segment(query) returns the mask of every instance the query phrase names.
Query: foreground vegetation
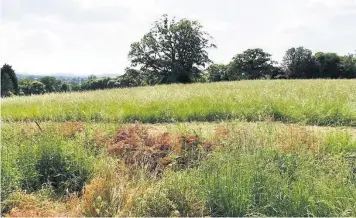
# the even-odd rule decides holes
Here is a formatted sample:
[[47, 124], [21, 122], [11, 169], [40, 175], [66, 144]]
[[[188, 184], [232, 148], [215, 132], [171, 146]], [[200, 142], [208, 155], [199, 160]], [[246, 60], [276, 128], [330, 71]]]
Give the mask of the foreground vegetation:
[[[115, 79], [90, 77], [84, 83], [72, 85], [52, 77], [42, 77], [40, 81], [18, 80], [12, 66], [5, 64], [1, 69], [1, 97], [8, 97], [1, 101], [1, 216], [160, 216], [356, 216], [356, 82], [348, 79], [356, 78], [356, 56], [352, 54], [341, 56], [334, 53], [313, 52], [302, 47], [288, 49], [280, 65], [273, 61], [270, 54], [259, 48], [249, 49], [234, 56], [229, 64], [212, 64], [207, 50], [216, 47], [199, 22], [186, 19], [176, 20], [163, 15], [139, 41], [132, 43], [128, 56], [132, 67], [125, 69], [125, 73]], [[290, 80], [288, 79], [332, 78], [341, 80]], [[105, 89], [109, 90], [69, 93], [71, 91]], [[131, 89], [114, 89], [134, 86], [145, 86]], [[241, 80], [236, 82], [205, 83], [209, 82]]]
[[270, 122], [254, 123], [238, 122], [216, 123], [144, 124], [122, 125], [102, 123], [41, 123], [40, 128], [34, 123], [19, 123], [5, 123], [2, 128], [3, 146], [1, 155], [2, 173], [1, 181], [2, 213], [14, 216], [205, 216], [248, 216], [252, 215], [281, 216], [356, 216], [356, 210], [356, 167], [356, 133], [354, 128], [328, 127], [314, 127], [280, 124]]
[[356, 216], [356, 83], [351, 80], [256, 80], [251, 81], [227, 82], [204, 84], [178, 85], [116, 89], [77, 93], [48, 94], [40, 96], [6, 98], [2, 100], [1, 209], [2, 215], [19, 216], [352, 216]]
[[258, 80], [254, 81], [224, 82], [218, 83], [181, 85], [164, 85], [152, 87], [144, 87], [128, 89], [118, 89], [76, 93], [49, 94], [40, 96], [6, 98], [2, 100], [2, 119], [6, 121], [87, 121], [132, 122], [137, 121], [146, 123], [188, 121], [215, 121], [229, 119], [236, 119], [254, 121], [273, 120], [278, 121], [322, 125], [335, 125], [356, 126], [356, 83], [352, 80], [281, 80], [275, 81]]

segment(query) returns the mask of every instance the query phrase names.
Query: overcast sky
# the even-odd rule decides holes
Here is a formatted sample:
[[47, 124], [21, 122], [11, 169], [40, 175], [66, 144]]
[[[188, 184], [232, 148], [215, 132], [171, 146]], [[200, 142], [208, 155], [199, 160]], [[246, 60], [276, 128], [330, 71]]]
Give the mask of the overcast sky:
[[328, 51], [343, 54], [354, 52], [356, 48], [356, 0], [0, 0], [1, 4], [0, 25], [1, 42], [0, 47], [0, 64], [9, 63], [17, 72], [37, 74], [72, 73], [83, 75], [90, 74], [121, 74], [125, 67], [129, 66], [127, 56], [131, 43], [140, 39], [150, 28], [152, 23], [165, 13], [170, 16], [199, 20], [206, 30], [213, 36], [217, 49], [210, 50], [210, 57], [216, 63], [228, 63], [234, 55], [248, 48], [259, 47], [272, 54], [275, 61], [281, 61], [284, 53], [289, 47], [302, 45], [314, 51]]

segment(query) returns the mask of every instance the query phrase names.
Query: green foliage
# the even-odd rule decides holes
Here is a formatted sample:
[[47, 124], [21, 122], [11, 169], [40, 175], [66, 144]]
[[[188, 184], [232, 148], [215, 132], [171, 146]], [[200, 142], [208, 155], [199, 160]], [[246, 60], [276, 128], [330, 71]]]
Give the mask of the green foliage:
[[209, 81], [213, 82], [220, 81], [227, 81], [229, 79], [227, 69], [228, 71], [228, 67], [226, 65], [222, 64], [212, 64], [208, 69], [208, 76]]
[[340, 67], [342, 72], [346, 79], [347, 78], [356, 78], [356, 54], [348, 54], [350, 55], [346, 55], [342, 57], [341, 56], [341, 60]]
[[316, 52], [315, 57], [318, 68], [319, 75], [320, 75], [325, 78], [342, 78], [345, 76], [341, 74], [340, 64], [341, 62], [341, 57], [339, 56], [335, 53], [330, 53]]
[[271, 75], [273, 68], [274, 61], [271, 60], [271, 55], [265, 52], [259, 48], [254, 49], [248, 49], [241, 54], [237, 54], [233, 59], [229, 65], [228, 74], [229, 80], [250, 79], [257, 79], [265, 77], [267, 75]]
[[209, 43], [210, 36], [202, 30], [202, 26], [199, 22], [183, 19], [178, 22], [175, 21], [175, 19], [169, 20], [167, 15], [164, 15], [160, 20], [155, 22], [153, 27], [150, 32], [144, 35], [141, 41], [131, 44], [131, 49], [129, 53], [129, 57], [133, 66], [139, 66], [142, 71], [149, 75], [153, 79], [152, 83], [189, 83], [193, 81], [196, 76], [200, 73], [199, 66], [205, 66], [205, 64], [210, 62], [206, 49], [213, 47], [215, 47], [215, 45]]
[[60, 87], [60, 91], [63, 92], [67, 92], [71, 91], [71, 85], [69, 83], [65, 82], [63, 82]]
[[2, 147], [1, 176], [1, 199], [2, 201], [8, 197], [10, 193], [14, 191], [14, 190], [18, 190], [21, 186], [20, 180], [21, 176], [21, 174], [19, 170], [15, 167], [14, 166], [16, 165], [16, 161], [12, 159], [9, 158], [11, 154], [7, 153], [5, 154], [3, 153], [8, 152], [3, 148]]
[[83, 84], [82, 82], [80, 89], [83, 90], [92, 90], [105, 89], [109, 88], [108, 86], [110, 79], [109, 77], [104, 77], [100, 79], [97, 79], [96, 76], [93, 75], [88, 77], [88, 81], [87, 79]]
[[[81, 191], [85, 183], [91, 176], [93, 165], [89, 154], [83, 148], [73, 141], [64, 142], [60, 137], [53, 135], [44, 135], [38, 134], [28, 139], [22, 138], [17, 145], [10, 141], [5, 143], [5, 153], [2, 159], [3, 175], [1, 179], [3, 197], [6, 197], [13, 190], [20, 188], [29, 192], [37, 191], [46, 186], [50, 186], [58, 194], [64, 194], [68, 192]], [[6, 137], [9, 137], [9, 133]]]
[[303, 47], [299, 47], [295, 48], [294, 47], [287, 50], [284, 57], [283, 58], [282, 67], [284, 68], [285, 72], [287, 78], [310, 78], [317, 77], [317, 75], [312, 75], [314, 74], [316, 70], [315, 65], [315, 61], [311, 50], [307, 49]]
[[20, 95], [31, 95], [31, 84], [32, 80], [26, 78], [24, 79], [20, 79], [19, 82]]
[[318, 52], [313, 55], [311, 50], [301, 47], [288, 49], [284, 57], [282, 65], [284, 69], [286, 78], [291, 78], [355, 78], [356, 74], [356, 59], [353, 54], [351, 54], [344, 56], [340, 56], [336, 53], [332, 53]]
[[122, 74], [124, 75], [118, 77], [118, 78], [114, 84], [115, 87], [123, 88], [128, 87], [133, 87], [142, 86], [146, 84], [147, 76], [142, 72], [138, 70], [129, 68], [126, 68], [125, 70], [125, 74]]
[[118, 81], [112, 79], [108, 81], [107, 86], [109, 88], [115, 88], [116, 86], [116, 84], [114, 84]]
[[10, 93], [18, 94], [19, 90], [18, 85], [18, 80], [16, 75], [11, 65], [6, 64], [5, 63], [1, 69], [1, 96], [9, 96], [12, 94]]
[[[71, 91], [71, 86], [69, 83], [58, 80], [54, 77], [44, 77], [40, 79], [40, 81], [35, 80], [31, 80], [26, 78], [19, 81], [20, 90], [20, 94], [23, 95], [41, 94], [51, 92], [67, 92]], [[40, 82], [43, 81], [44, 83]]]
[[43, 94], [45, 91], [45, 85], [42, 83], [38, 81], [33, 81], [30, 83], [30, 87], [29, 87], [31, 95], [32, 94]]
[[56, 79], [55, 77], [50, 76], [41, 77], [39, 81], [44, 84], [45, 88], [45, 92], [49, 92], [49, 93], [53, 92], [57, 92], [61, 91], [61, 81]]
[[[95, 75], [91, 75], [81, 84], [81, 78], [76, 78], [70, 83], [48, 76], [40, 78], [40, 82], [45, 86], [43, 91], [40, 83], [31, 83], [38, 80], [24, 78], [19, 81], [19, 92], [17, 92], [9, 74], [2, 74], [2, 96], [41, 94], [51, 92], [63, 92], [117, 88], [133, 87], [177, 82], [184, 83], [193, 82], [198, 83], [255, 79], [297, 79], [320, 78], [356, 78], [356, 54], [341, 56], [335, 53], [317, 52], [314, 56], [312, 51], [303, 47], [291, 48], [287, 50], [280, 67], [271, 59], [271, 55], [259, 48], [246, 50], [242, 53], [235, 56], [228, 65], [220, 64], [211, 64], [205, 73], [199, 68], [210, 62], [206, 49], [213, 46], [208, 43], [208, 35], [202, 31], [200, 24], [194, 21], [183, 20], [179, 22], [169, 21], [165, 15], [161, 20], [156, 22], [150, 33], [146, 34], [141, 42], [133, 43], [129, 56], [132, 61], [132, 66], [139, 66], [140, 70], [132, 68], [126, 68], [124, 74], [115, 78], [104, 77], [99, 79]], [[190, 54], [193, 49], [196, 53], [198, 48], [189, 47], [190, 43], [195, 42], [201, 40], [201, 57], [194, 59], [198, 53]], [[192, 31], [198, 31], [201, 35], [190, 42], [189, 38]], [[168, 48], [170, 40], [175, 40], [176, 50]], [[189, 35], [183, 37], [184, 33]]]

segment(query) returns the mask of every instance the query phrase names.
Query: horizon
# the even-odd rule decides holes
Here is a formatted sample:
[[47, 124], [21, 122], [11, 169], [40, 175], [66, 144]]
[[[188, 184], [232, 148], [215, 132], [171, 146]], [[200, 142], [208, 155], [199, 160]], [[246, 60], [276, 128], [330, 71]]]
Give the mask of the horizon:
[[47, 73], [41, 74], [36, 73], [20, 72], [16, 72], [15, 70], [16, 75], [27, 76], [46, 76], [63, 77], [87, 77], [92, 75], [99, 76], [118, 76], [123, 75], [121, 74], [116, 74], [106, 73], [88, 74], [78, 74], [80, 75], [73, 73], [59, 73], [61, 72], [55, 73], [51, 73], [45, 74]]
[[185, 18], [199, 21], [203, 27], [213, 38], [212, 42], [217, 45], [216, 49], [209, 49], [209, 57], [213, 62], [227, 64], [237, 54], [249, 48], [261, 48], [272, 55], [272, 59], [280, 63], [286, 50], [291, 47], [303, 46], [315, 52], [332, 52], [344, 55], [355, 52], [356, 46], [356, 30], [353, 22], [356, 18], [356, 0], [341, 0], [337, 1], [307, 0], [295, 1], [273, 0], [267, 2], [255, 0], [249, 1], [237, 1], [229, 0], [219, 1], [219, 5], [212, 1], [178, 1], [146, 0], [122, 1], [106, 0], [100, 1], [78, 0], [49, 1], [37, 0], [30, 1], [22, 0], [1, 0], [2, 13], [0, 23], [0, 29], [2, 33], [0, 63], [12, 65], [14, 70], [19, 74], [42, 75], [71, 74], [78, 76], [94, 75], [98, 76], [108, 74], [123, 75], [125, 67], [129, 67], [128, 53], [130, 48], [130, 44], [141, 39], [144, 34], [148, 32], [152, 24], [163, 14], [168, 14], [170, 18], [180, 19]]

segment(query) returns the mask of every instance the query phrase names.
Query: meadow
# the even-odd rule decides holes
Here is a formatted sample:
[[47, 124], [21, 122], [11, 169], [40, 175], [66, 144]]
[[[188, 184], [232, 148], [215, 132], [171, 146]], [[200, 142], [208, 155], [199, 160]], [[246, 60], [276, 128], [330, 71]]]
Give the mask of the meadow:
[[231, 119], [236, 119], [250, 121], [259, 121], [270, 120], [317, 125], [333, 125], [356, 126], [356, 84], [354, 80], [273, 80], [267, 81], [258, 80], [254, 81], [225, 82], [205, 84], [177, 85], [162, 85], [151, 87], [146, 87], [85, 92], [77, 93], [49, 94], [26, 97], [17, 97], [2, 99], [2, 121], [49, 121], [118, 122], [122, 123], [138, 121], [145, 123], [205, 121], [217, 121]]
[[356, 216], [356, 82], [351, 80], [275, 80], [271, 81], [249, 81], [129, 88], [77, 93], [49, 94], [39, 96], [2, 98], [1, 198], [2, 215], [17, 216], [265, 216]]

